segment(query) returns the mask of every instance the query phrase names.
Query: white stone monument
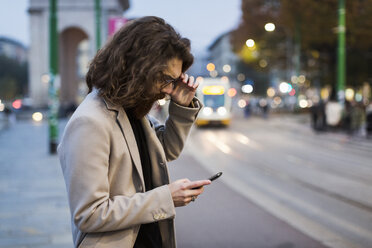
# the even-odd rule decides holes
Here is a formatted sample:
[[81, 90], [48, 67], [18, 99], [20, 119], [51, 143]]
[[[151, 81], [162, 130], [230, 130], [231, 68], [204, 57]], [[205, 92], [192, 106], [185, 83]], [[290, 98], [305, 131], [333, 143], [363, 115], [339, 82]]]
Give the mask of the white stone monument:
[[[58, 0], [57, 10], [59, 43], [59, 64], [60, 86], [59, 93], [60, 105], [67, 107], [71, 105], [79, 103], [79, 89], [81, 92], [81, 84], [84, 79], [82, 73], [86, 69], [87, 63], [96, 53], [96, 39], [95, 0]], [[30, 28], [29, 71], [29, 93], [35, 107], [43, 107], [48, 105], [48, 83], [46, 79], [42, 80], [42, 76], [48, 74], [49, 70], [49, 0], [30, 0], [29, 8]], [[101, 44], [104, 44], [108, 36], [108, 18], [122, 16], [124, 10], [128, 9], [129, 5], [128, 0], [101, 0]]]

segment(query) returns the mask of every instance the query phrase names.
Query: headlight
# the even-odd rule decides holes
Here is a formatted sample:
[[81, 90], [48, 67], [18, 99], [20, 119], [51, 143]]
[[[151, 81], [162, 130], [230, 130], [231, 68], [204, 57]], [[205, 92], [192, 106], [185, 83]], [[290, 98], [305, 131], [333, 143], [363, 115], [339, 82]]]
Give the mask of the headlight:
[[213, 113], [213, 109], [209, 107], [204, 107], [203, 110], [203, 114], [207, 116], [211, 115]]
[[225, 107], [220, 107], [217, 109], [217, 113], [222, 116], [225, 115], [226, 115], [227, 111]]

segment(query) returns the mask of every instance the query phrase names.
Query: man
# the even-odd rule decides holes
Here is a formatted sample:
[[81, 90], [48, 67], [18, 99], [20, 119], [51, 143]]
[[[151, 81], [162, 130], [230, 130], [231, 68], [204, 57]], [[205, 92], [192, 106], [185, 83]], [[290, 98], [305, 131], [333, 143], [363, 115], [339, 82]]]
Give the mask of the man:
[[[110, 41], [97, 53], [90, 66], [86, 79], [90, 92], [72, 116], [66, 127], [58, 152], [67, 188], [71, 217], [74, 247], [175, 247], [174, 223], [175, 207], [187, 205], [203, 192], [203, 186], [209, 184], [210, 180], [205, 180], [190, 182], [187, 178], [170, 183], [166, 162], [178, 158], [191, 127], [201, 106], [200, 102], [194, 97], [198, 84], [193, 77], [188, 77], [185, 72], [193, 62], [193, 57], [190, 53], [190, 43], [188, 39], [183, 38], [168, 24], [163, 19], [155, 17], [145, 17], [133, 21], [118, 31]], [[157, 121], [147, 115], [155, 101], [166, 96], [170, 96], [169, 115], [164, 125], [160, 125]]]

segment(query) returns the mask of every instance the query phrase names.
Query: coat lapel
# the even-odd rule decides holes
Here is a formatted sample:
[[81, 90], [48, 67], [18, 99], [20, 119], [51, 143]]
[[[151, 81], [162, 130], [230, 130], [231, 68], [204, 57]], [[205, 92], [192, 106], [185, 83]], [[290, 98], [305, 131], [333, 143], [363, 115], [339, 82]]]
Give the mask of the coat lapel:
[[106, 106], [109, 110], [117, 112], [116, 116], [117, 120], [116, 120], [120, 128], [128, 147], [130, 153], [134, 164], [136, 168], [142, 183], [143, 189], [145, 189], [145, 185], [144, 181], [143, 174], [140, 157], [137, 144], [136, 141], [130, 122], [127, 116], [127, 115], [122, 107], [111, 104], [111, 103], [104, 100]]

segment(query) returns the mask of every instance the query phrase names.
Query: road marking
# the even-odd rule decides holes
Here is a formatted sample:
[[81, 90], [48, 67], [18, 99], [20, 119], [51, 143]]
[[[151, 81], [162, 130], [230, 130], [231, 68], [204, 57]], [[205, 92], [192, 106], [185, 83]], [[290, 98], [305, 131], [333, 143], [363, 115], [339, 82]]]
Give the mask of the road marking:
[[[290, 173], [285, 172], [265, 165], [265, 162], [261, 162], [264, 164], [260, 166], [255, 167], [262, 171], [266, 173], [270, 173], [283, 179], [290, 180], [300, 184], [305, 187], [309, 189], [329, 196], [337, 199], [346, 203], [357, 207], [366, 211], [372, 212], [372, 207], [369, 203], [369, 198], [364, 199], [356, 198], [357, 194], [351, 196], [349, 195], [344, 196], [341, 192], [329, 189], [320, 186], [306, 181]], [[303, 161], [301, 163], [316, 172], [324, 171], [328, 173], [333, 177], [337, 176], [338, 177], [343, 180], [352, 180], [354, 183], [361, 184], [363, 183], [366, 187], [370, 187], [370, 181], [352, 174], [346, 173], [341, 173], [338, 171], [331, 170], [314, 164], [309, 163], [309, 161], [303, 160], [300, 158], [288, 154], [286, 158], [290, 162], [294, 162], [292, 163]], [[250, 147], [254, 147], [259, 151], [260, 151], [257, 147], [261, 148], [259, 144], [246, 137], [246, 139], [244, 140], [249, 140], [248, 144]], [[231, 155], [243, 162], [249, 162], [239, 156], [239, 154], [232, 149]], [[231, 132], [237, 140], [243, 140], [241, 136], [245, 137], [245, 136], [241, 134], [236, 132]]]
[[304, 216], [280, 203], [276, 201], [271, 199], [262, 193], [250, 187], [247, 187], [247, 185], [239, 179], [225, 173], [223, 180], [226, 184], [239, 193], [254, 202], [261, 207], [278, 218], [286, 222], [302, 232], [328, 246], [333, 248], [363, 248], [357, 244], [353, 243], [332, 231], [320, 224]]
[[209, 141], [213, 144], [220, 150], [224, 153], [226, 154], [230, 154], [231, 152], [231, 148], [227, 145], [225, 144], [216, 137], [216, 135], [211, 132], [207, 132], [209, 133], [206, 133], [206, 137], [208, 141]]
[[263, 151], [263, 147], [260, 144], [244, 135], [240, 133], [234, 132], [232, 132], [236, 140], [242, 144], [246, 145], [252, 148], [253, 149], [260, 151]]
[[[221, 178], [229, 187], [246, 197], [258, 205], [278, 218], [286, 222], [302, 232], [328, 246], [336, 248], [363, 248], [358, 244], [354, 243], [344, 238], [323, 225], [312, 220], [302, 215], [296, 211], [272, 199], [264, 194], [242, 182], [239, 178], [235, 177], [230, 174], [225, 173], [223, 178]], [[355, 234], [370, 240], [372, 233], [369, 231], [333, 216], [322, 210], [289, 195], [285, 193], [256, 180], [255, 184], [265, 188], [268, 191], [291, 203], [301, 207], [307, 211], [343, 228]], [[209, 163], [205, 163], [201, 156], [195, 156], [197, 148], [192, 146], [187, 146], [191, 156], [192, 156], [205, 168], [212, 173], [216, 168], [211, 169]], [[254, 180], [250, 180], [252, 183]]]

